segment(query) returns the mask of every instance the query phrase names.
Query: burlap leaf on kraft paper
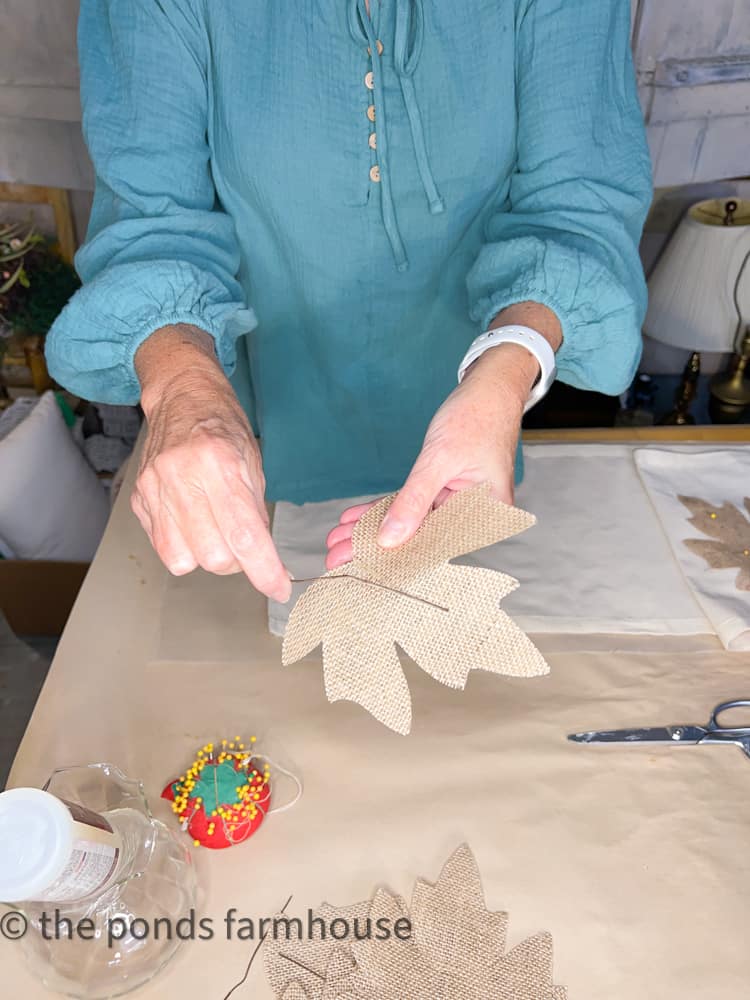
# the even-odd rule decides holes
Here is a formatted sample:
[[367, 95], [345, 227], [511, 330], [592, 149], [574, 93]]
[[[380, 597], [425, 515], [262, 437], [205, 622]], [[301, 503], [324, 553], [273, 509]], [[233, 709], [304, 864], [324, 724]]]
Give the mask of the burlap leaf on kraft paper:
[[[750, 521], [738, 507], [728, 502], [718, 507], [698, 498], [679, 495], [678, 500], [694, 515], [687, 520], [697, 529], [707, 535], [709, 539], [683, 539], [685, 546], [705, 560], [712, 569], [739, 568], [735, 583], [738, 590], [750, 591]], [[745, 498], [745, 507], [750, 515], [750, 498]]]
[[[327, 906], [320, 910], [330, 918], [359, 911], [356, 934], [350, 922], [351, 940], [320, 942], [313, 961], [306, 941], [268, 941], [264, 947], [266, 968], [274, 992], [280, 1000], [483, 1000], [566, 1000], [566, 990], [553, 984], [553, 957], [551, 936], [542, 932], [506, 950], [508, 915], [486, 910], [479, 872], [471, 850], [464, 844], [449, 859], [435, 884], [420, 880], [414, 886], [410, 911], [401, 898], [379, 889], [370, 903], [339, 911]], [[391, 934], [387, 940], [377, 939], [375, 928], [385, 926], [392, 929], [400, 918], [408, 919], [412, 934], [405, 940]], [[370, 935], [362, 915], [362, 906], [369, 920]]]
[[414, 538], [398, 549], [383, 549], [376, 541], [378, 529], [396, 494], [383, 498], [364, 514], [353, 532], [353, 559], [309, 587], [290, 613], [281, 657], [285, 665], [299, 660], [322, 643], [326, 694], [329, 701], [350, 700], [359, 704], [387, 726], [401, 734], [411, 731], [411, 698], [395, 644], [436, 680], [453, 688], [463, 689], [472, 668], [524, 678], [544, 674], [550, 669], [537, 649], [498, 604], [518, 586], [518, 581], [505, 574], [483, 568], [452, 565], [449, 560], [516, 535], [535, 524], [533, 515], [493, 499], [487, 484], [456, 493], [428, 516]]
[[324, 927], [330, 927], [333, 919], [345, 920], [353, 928], [355, 919], [361, 924], [366, 921], [370, 910], [370, 902], [366, 901], [344, 908], [337, 909], [324, 903], [312, 916], [309, 928], [303, 926], [303, 939], [295, 939], [290, 932], [290, 940], [286, 940], [284, 933], [266, 939], [263, 952], [266, 974], [276, 996], [288, 1000], [335, 1000], [348, 986], [354, 967], [350, 940], [337, 941], [324, 932]]

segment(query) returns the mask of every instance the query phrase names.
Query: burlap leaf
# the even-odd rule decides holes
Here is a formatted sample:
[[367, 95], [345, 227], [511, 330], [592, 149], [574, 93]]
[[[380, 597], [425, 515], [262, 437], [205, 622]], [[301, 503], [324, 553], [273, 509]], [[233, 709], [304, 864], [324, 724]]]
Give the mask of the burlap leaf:
[[309, 996], [306, 992], [297, 982], [293, 982], [281, 995], [281, 1000], [310, 1000]]
[[263, 952], [266, 974], [275, 994], [283, 1000], [296, 1000], [296, 993], [288, 994], [291, 989], [298, 991], [301, 1000], [342, 1000], [348, 996], [348, 983], [355, 967], [350, 940], [336, 941], [324, 931], [336, 919], [344, 919], [352, 929], [356, 919], [363, 927], [368, 918], [371, 904], [366, 901], [343, 908], [334, 908], [324, 902], [312, 916], [309, 928], [304, 928], [301, 936], [286, 938], [280, 935], [266, 937]]
[[[278, 954], [268, 957], [268, 949], [277, 950], [278, 942], [267, 942], [266, 966], [276, 996], [283, 1000], [483, 1000], [566, 1000], [566, 990], [552, 983], [552, 943], [549, 935], [541, 932], [506, 951], [507, 914], [486, 910], [479, 872], [471, 850], [465, 844], [452, 855], [434, 885], [419, 879], [412, 894], [411, 913], [402, 899], [380, 888], [370, 903], [338, 911], [326, 906], [317, 912], [331, 916], [367, 912], [373, 932], [365, 939], [319, 942], [320, 951], [312, 958], [303, 943], [281, 949], [300, 963], [315, 962], [315, 973], [310, 977], [289, 961], [277, 965]], [[373, 933], [375, 928], [396, 926], [396, 920], [407, 918], [411, 925], [411, 936], [404, 940], [392, 933], [385, 941]]]
[[289, 617], [282, 653], [283, 664], [295, 663], [322, 643], [326, 693], [330, 701], [347, 700], [357, 702], [387, 726], [402, 734], [411, 731], [411, 698], [395, 644], [438, 681], [453, 688], [463, 689], [472, 668], [525, 678], [547, 673], [549, 668], [538, 650], [498, 605], [519, 583], [506, 574], [476, 567], [451, 565], [448, 560], [516, 535], [536, 523], [533, 515], [493, 499], [488, 484], [457, 493], [427, 517], [413, 540], [396, 549], [383, 549], [377, 542], [377, 531], [396, 494], [383, 498], [363, 515], [353, 533], [353, 559], [310, 586], [297, 602]]
[[[683, 544], [705, 560], [712, 569], [740, 568], [734, 584], [739, 590], [750, 591], [750, 520], [733, 504], [727, 502], [718, 507], [698, 498], [679, 496], [680, 501], [694, 515], [688, 519], [691, 524], [714, 541], [703, 539], [684, 539]], [[745, 498], [745, 506], [750, 514], [750, 498]]]
[[[552, 948], [550, 935], [539, 934], [505, 953], [508, 914], [489, 912], [485, 906], [480, 876], [473, 853], [463, 844], [448, 861], [435, 884], [419, 880], [413, 891], [410, 919], [412, 930], [411, 938], [405, 942], [393, 936], [386, 941], [370, 940], [354, 943], [353, 950], [358, 968], [353, 980], [355, 995], [370, 1000], [433, 1000], [436, 996], [444, 1000], [565, 1000], [565, 991], [552, 983]], [[408, 914], [394, 897], [380, 890], [375, 896], [371, 912], [373, 922], [385, 916], [391, 921]]]

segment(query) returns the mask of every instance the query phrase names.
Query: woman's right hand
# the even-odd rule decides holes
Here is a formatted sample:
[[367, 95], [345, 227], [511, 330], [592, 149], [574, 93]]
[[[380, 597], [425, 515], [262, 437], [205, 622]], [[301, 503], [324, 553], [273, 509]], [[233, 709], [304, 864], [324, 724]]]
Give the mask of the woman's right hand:
[[247, 418], [215, 356], [211, 336], [191, 326], [172, 326], [156, 331], [137, 350], [135, 363], [142, 390], [141, 402], [149, 425], [131, 506], [164, 564], [175, 575], [187, 574], [198, 566], [219, 575], [243, 571], [254, 586], [268, 596], [285, 603], [291, 595], [291, 582], [272, 541], [264, 498], [265, 484], [260, 451]]

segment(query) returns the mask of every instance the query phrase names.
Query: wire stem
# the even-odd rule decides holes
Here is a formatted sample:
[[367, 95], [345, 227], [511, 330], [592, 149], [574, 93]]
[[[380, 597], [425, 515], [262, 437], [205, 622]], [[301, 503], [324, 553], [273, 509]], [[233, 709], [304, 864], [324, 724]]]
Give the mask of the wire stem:
[[362, 578], [349, 574], [338, 574], [331, 576], [321, 576], [309, 578], [293, 578], [292, 583], [307, 583], [345, 579], [353, 580], [377, 587], [432, 607], [447, 613], [450, 609], [421, 597], [409, 593], [373, 580]]

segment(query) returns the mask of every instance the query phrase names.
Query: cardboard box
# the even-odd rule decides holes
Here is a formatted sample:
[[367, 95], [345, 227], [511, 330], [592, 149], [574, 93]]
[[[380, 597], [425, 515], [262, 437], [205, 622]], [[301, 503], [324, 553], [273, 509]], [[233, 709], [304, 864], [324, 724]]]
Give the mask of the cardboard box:
[[60, 636], [89, 567], [89, 563], [47, 561], [43, 560], [0, 560], [0, 607], [11, 629], [18, 635]]

